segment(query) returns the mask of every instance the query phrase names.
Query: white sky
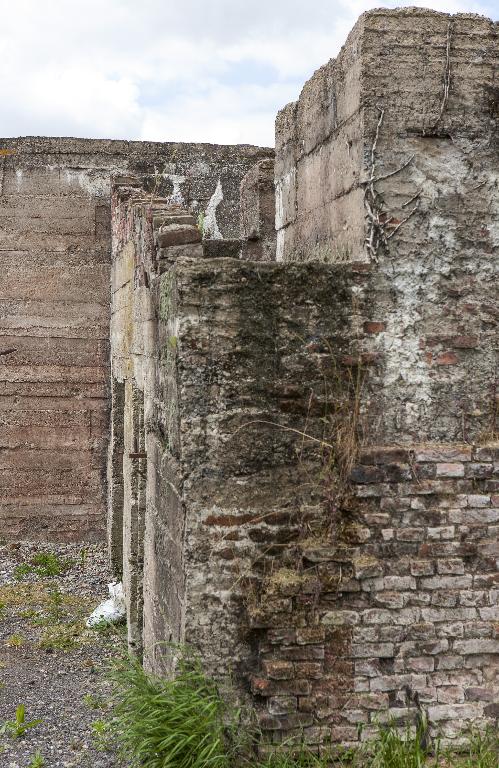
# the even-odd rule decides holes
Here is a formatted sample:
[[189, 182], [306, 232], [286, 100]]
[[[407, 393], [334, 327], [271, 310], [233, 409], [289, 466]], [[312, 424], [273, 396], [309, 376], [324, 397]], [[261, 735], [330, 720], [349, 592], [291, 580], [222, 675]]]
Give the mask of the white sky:
[[274, 114], [286, 103], [297, 98], [303, 84], [318, 66], [335, 56], [360, 13], [375, 6], [431, 5], [435, 10], [477, 12], [498, 20], [499, 0], [429, 0], [425, 2], [391, 2], [360, 0], [0, 0], [0, 136], [43, 135], [171, 141], [200, 141], [274, 145]]

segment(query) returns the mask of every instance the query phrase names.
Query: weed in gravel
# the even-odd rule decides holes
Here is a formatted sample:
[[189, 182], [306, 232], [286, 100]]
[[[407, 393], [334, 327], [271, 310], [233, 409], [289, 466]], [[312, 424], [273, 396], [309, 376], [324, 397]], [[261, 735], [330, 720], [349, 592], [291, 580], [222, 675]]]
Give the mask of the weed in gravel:
[[18, 581], [20, 581], [28, 575], [34, 572], [34, 568], [28, 564], [24, 563], [15, 567], [13, 572], [14, 578]]
[[28, 608], [19, 614], [20, 618], [25, 619], [35, 624], [35, 621], [41, 616], [40, 612], [33, 608]]
[[101, 619], [96, 623], [91, 625], [91, 629], [98, 634], [104, 636], [111, 636], [122, 637], [124, 629], [126, 632], [125, 619], [124, 619], [119, 623], [110, 622], [105, 619]]
[[[58, 613], [75, 617], [83, 617], [88, 613], [94, 603], [90, 598], [64, 593], [57, 588], [52, 588], [50, 582], [41, 582], [21, 583], [11, 584], [0, 587], [0, 601], [8, 608], [22, 608], [21, 618], [31, 619], [36, 626], [39, 618], [41, 624], [45, 623], [45, 619]], [[42, 609], [47, 615], [41, 613]]]
[[39, 641], [40, 647], [46, 650], [56, 650], [69, 651], [83, 644], [86, 638], [84, 625], [80, 622], [70, 622], [68, 623], [59, 623], [51, 624], [45, 628]]
[[86, 565], [88, 553], [88, 549], [84, 547], [84, 548], [81, 549], [80, 554], [80, 566], [82, 570], [84, 570]]
[[105, 702], [103, 698], [92, 694], [86, 694], [83, 696], [83, 700], [87, 707], [94, 710], [103, 709], [105, 705]]
[[95, 747], [98, 751], [109, 751], [113, 748], [112, 729], [112, 725], [110, 722], [103, 720], [98, 720], [93, 722], [91, 726], [92, 730], [92, 736]]
[[19, 581], [31, 574], [41, 577], [51, 577], [63, 575], [73, 564], [72, 559], [62, 559], [57, 554], [50, 552], [39, 552], [32, 557], [29, 563], [23, 563], [17, 566], [14, 570], [14, 578]]
[[5, 615], [6, 609], [6, 605], [4, 602], [0, 602], [0, 619], [4, 617]]
[[48, 611], [51, 619], [55, 622], [60, 621], [63, 613], [62, 608], [64, 601], [64, 596], [60, 590], [57, 587], [49, 591], [48, 600]]
[[28, 764], [27, 768], [42, 768], [46, 765], [45, 760], [38, 750], [33, 756]]
[[17, 708], [15, 714], [15, 719], [4, 721], [0, 728], [0, 735], [4, 735], [16, 738], [22, 738], [28, 730], [34, 728], [43, 721], [41, 719], [37, 719], [30, 721], [26, 721], [25, 716], [25, 704], [20, 704]]
[[44, 583], [40, 582], [33, 584], [22, 584], [6, 585], [0, 588], [0, 599], [6, 607], [13, 607], [42, 605], [47, 599], [48, 594]]
[[10, 636], [4, 643], [9, 647], [17, 649], [21, 648], [25, 644], [26, 638], [22, 635], [17, 633]]

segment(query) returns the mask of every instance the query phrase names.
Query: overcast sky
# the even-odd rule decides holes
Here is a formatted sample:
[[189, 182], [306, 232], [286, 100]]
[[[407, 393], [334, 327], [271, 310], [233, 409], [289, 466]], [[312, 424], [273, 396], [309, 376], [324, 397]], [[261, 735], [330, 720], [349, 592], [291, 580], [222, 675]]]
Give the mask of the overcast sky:
[[499, 19], [499, 0], [430, 0], [426, 2], [369, 2], [365, 0], [0, 0], [0, 136], [43, 135], [171, 141], [179, 140], [274, 145], [273, 124], [276, 111], [299, 95], [302, 85], [318, 66], [337, 54], [355, 20], [365, 10], [378, 6], [422, 5], [449, 12], [472, 11]]

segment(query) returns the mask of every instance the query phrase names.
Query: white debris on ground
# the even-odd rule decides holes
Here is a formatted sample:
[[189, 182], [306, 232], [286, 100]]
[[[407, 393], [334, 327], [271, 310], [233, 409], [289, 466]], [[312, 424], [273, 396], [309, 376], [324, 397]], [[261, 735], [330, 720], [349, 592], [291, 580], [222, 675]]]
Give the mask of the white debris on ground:
[[98, 605], [98, 606], [92, 613], [85, 622], [87, 627], [91, 627], [103, 624], [118, 624], [125, 620], [126, 612], [125, 601], [122, 582], [108, 584], [109, 598]]

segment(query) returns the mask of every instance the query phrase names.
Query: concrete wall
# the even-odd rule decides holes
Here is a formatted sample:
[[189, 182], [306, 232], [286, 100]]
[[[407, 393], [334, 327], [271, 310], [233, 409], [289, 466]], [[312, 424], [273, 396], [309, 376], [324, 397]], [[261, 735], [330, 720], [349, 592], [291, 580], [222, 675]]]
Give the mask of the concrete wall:
[[[113, 566], [125, 579], [129, 645], [157, 673], [173, 671], [164, 641], [187, 643], [197, 648], [208, 672], [223, 680], [231, 673], [238, 697], [253, 705], [264, 733], [262, 752], [290, 738], [304, 739], [317, 750], [328, 742], [354, 743], [371, 735], [378, 717], [427, 723], [427, 734], [458, 742], [468, 725], [484, 726], [497, 716], [497, 584], [499, 481], [497, 426], [497, 141], [496, 26], [481, 17], [404, 9], [362, 15], [338, 58], [322, 67], [278, 118], [276, 161], [277, 264], [271, 226], [271, 153], [261, 149], [40, 140], [4, 143], [2, 184], [3, 246], [7, 284], [3, 386], [5, 431], [3, 514], [15, 536], [42, 520], [38, 535], [66, 538], [101, 536], [107, 427], [107, 282], [111, 266], [111, 422], [108, 469], [109, 503], [108, 530]], [[111, 205], [112, 249], [109, 253], [109, 184], [114, 175]], [[202, 210], [204, 239], [195, 219]]]
[[276, 257], [275, 200], [275, 186], [274, 182], [275, 166], [273, 159], [268, 159], [254, 165], [242, 180], [240, 190], [240, 201], [241, 235], [243, 242], [241, 257], [248, 260], [257, 261], [274, 261]]
[[[223, 681], [230, 675], [239, 698], [255, 707], [264, 736], [262, 752], [281, 742], [303, 738], [315, 749], [330, 741], [351, 744], [373, 736], [378, 719], [428, 723], [427, 735], [458, 744], [468, 726], [491, 723], [497, 712], [497, 604], [498, 442], [486, 440], [469, 443], [429, 442], [365, 446], [370, 417], [366, 398], [372, 373], [353, 331], [359, 320], [358, 297], [370, 282], [372, 268], [364, 263], [343, 265], [250, 263], [230, 258], [206, 259], [196, 243], [159, 249], [160, 275], [149, 292], [157, 324], [141, 368], [146, 373], [145, 436], [147, 471], [143, 574], [143, 618], [139, 626], [134, 607], [138, 568], [126, 578], [130, 624], [141, 639], [147, 668], [170, 674], [173, 662], [163, 642], [187, 643], [198, 651], [208, 672]], [[137, 552], [132, 541], [125, 553], [133, 564]], [[367, 320], [363, 339], [371, 339], [372, 329]]]
[[497, 152], [497, 23], [472, 14], [449, 15], [416, 8], [394, 10], [380, 9], [362, 14], [337, 58], [320, 68], [305, 85], [297, 102], [290, 103], [278, 114], [276, 124], [277, 260], [315, 259], [328, 262], [377, 258], [376, 240], [388, 238], [418, 203], [417, 215], [401, 227], [390, 243], [389, 254], [400, 261], [432, 243], [433, 253], [445, 245], [455, 253], [477, 238], [478, 230], [473, 234], [472, 210], [484, 204], [483, 231], [476, 246], [488, 248], [495, 235], [493, 195]]
[[109, 145], [105, 143], [66, 140], [0, 140], [0, 146], [9, 152], [0, 158], [0, 352], [1, 484], [0, 517], [3, 536], [10, 538], [61, 540], [94, 540], [102, 537], [105, 526], [105, 504], [104, 477], [108, 421], [107, 384], [108, 375], [109, 259], [110, 233], [109, 188]]
[[[109, 488], [108, 532], [113, 566], [116, 573], [123, 573], [128, 610], [129, 644], [140, 653], [142, 645], [142, 593], [146, 600], [146, 641], [150, 644], [148, 622], [160, 622], [162, 640], [171, 635], [163, 612], [157, 604], [169, 603], [168, 616], [176, 615], [179, 609], [174, 604], [182, 587], [163, 590], [153, 574], [157, 565], [163, 579], [166, 573], [177, 574], [178, 558], [156, 525], [156, 517], [164, 515], [165, 494], [171, 493], [173, 480], [163, 478], [163, 448], [172, 402], [163, 371], [166, 352], [173, 343], [175, 332], [171, 331], [164, 340], [165, 328], [157, 322], [162, 313], [159, 289], [161, 276], [182, 256], [202, 258], [204, 254], [224, 247], [239, 254], [244, 244], [243, 238], [230, 236], [234, 232], [239, 236], [239, 223], [231, 221], [232, 230], [225, 228], [229, 235], [225, 240], [213, 239], [213, 227], [196, 221], [196, 217], [170, 199], [145, 192], [143, 178], [117, 177], [112, 202], [113, 233], [111, 331], [111, 377], [113, 390], [112, 431], [108, 466]], [[224, 194], [236, 194], [239, 207], [239, 179], [234, 170], [233, 185]], [[142, 580], [144, 555], [147, 562], [144, 586]], [[148, 478], [147, 493], [142, 492], [146, 473]], [[141, 400], [141, 416], [137, 412], [137, 399]], [[193, 185], [205, 182], [194, 179]]]
[[279, 113], [276, 125], [277, 258], [283, 260], [366, 261], [376, 265], [366, 292], [359, 297], [360, 313], [372, 340], [361, 343], [373, 366], [371, 397], [371, 436], [373, 441], [473, 440], [493, 432], [496, 411], [497, 341], [495, 315], [499, 237], [498, 227], [497, 24], [473, 15], [450, 16], [420, 9], [378, 10], [361, 15], [337, 59], [320, 68], [305, 86], [299, 99]]
[[[124, 556], [130, 644], [143, 653], [148, 669], [170, 674], [173, 665], [163, 641], [187, 643], [197, 648], [208, 672], [223, 680], [231, 673], [239, 697], [255, 707], [263, 733], [262, 752], [303, 737], [315, 750], [331, 741], [354, 744], [373, 735], [377, 718], [427, 724], [427, 735], [458, 743], [469, 725], [484, 726], [497, 716], [497, 572], [498, 475], [496, 346], [497, 258], [497, 109], [493, 70], [497, 55], [495, 26], [485, 19], [413, 10], [375, 11], [362, 16], [337, 60], [325, 65], [306, 85], [298, 102], [285, 108], [277, 119], [276, 193], [279, 263], [274, 263], [268, 211], [270, 161], [253, 167], [241, 183], [242, 240], [201, 242], [194, 220], [164, 197], [152, 200], [131, 180], [117, 188], [113, 219], [117, 246], [114, 259], [113, 362], [125, 387], [125, 482]], [[134, 421], [135, 386], [144, 394], [144, 436]], [[146, 500], [134, 487], [147, 465]]]
[[111, 249], [110, 214], [110, 175], [134, 170], [146, 174], [148, 194], [162, 194], [188, 205], [196, 212], [204, 211], [213, 237], [239, 237], [239, 183], [252, 164], [270, 152], [248, 147], [59, 139], [0, 139], [0, 336], [0, 416], [1, 420], [0, 517], [5, 537], [57, 540], [92, 540], [101, 538], [105, 530], [106, 488], [106, 449], [109, 426], [109, 293]]

